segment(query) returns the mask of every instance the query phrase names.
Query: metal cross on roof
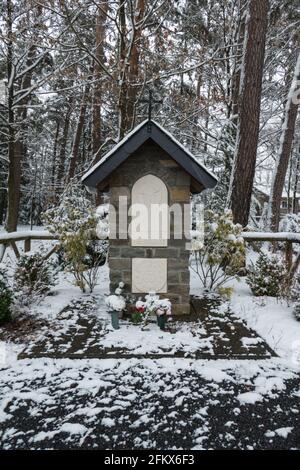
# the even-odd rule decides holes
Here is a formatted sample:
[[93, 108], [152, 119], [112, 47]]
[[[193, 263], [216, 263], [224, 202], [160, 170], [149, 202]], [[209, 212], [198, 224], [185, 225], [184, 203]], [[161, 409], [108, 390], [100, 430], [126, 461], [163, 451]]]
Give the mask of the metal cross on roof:
[[148, 105], [148, 132], [151, 132], [151, 124], [152, 112], [152, 108], [153, 104], [162, 104], [163, 102], [163, 100], [156, 100], [153, 95], [153, 91], [149, 89], [148, 94], [149, 95], [148, 99], [144, 98], [139, 101], [142, 103], [147, 103]]

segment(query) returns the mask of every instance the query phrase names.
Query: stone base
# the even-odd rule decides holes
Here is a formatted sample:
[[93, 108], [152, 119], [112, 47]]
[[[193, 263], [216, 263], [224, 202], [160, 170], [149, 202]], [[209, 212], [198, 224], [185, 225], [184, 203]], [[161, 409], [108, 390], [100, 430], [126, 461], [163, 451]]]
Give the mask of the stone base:
[[172, 313], [175, 317], [181, 315], [190, 315], [190, 307], [191, 309], [190, 303], [185, 303], [187, 304], [172, 304]]

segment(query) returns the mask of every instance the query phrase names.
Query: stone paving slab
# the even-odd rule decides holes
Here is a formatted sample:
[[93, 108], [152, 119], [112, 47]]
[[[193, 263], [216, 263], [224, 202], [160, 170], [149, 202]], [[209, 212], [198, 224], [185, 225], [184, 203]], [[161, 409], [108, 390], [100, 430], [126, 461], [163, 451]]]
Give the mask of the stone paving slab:
[[232, 357], [238, 356], [242, 358], [244, 357], [251, 358], [251, 357], [258, 358], [277, 356], [275, 352], [270, 347], [253, 329], [249, 328], [243, 320], [233, 313], [229, 311], [224, 314], [219, 312], [216, 305], [217, 301], [204, 299], [193, 297], [191, 303], [193, 314], [198, 316], [200, 321], [204, 322], [209, 335], [214, 336], [215, 351], [217, 356]]
[[[194, 335], [199, 339], [199, 349], [189, 352], [180, 346], [180, 340], [176, 349], [160, 347], [154, 354], [150, 349], [148, 353], [138, 354], [132, 349], [115, 345], [108, 347], [103, 346], [107, 337], [111, 333], [108, 324], [108, 319], [100, 318], [97, 309], [97, 299], [94, 297], [74, 302], [60, 312], [53, 329], [42, 332], [35, 342], [28, 345], [18, 358], [67, 358], [74, 359], [97, 358], [101, 359], [112, 358], [146, 358], [153, 359], [170, 357], [204, 359], [266, 359], [276, 355], [264, 340], [254, 331], [248, 328], [244, 322], [230, 311], [222, 312], [218, 310], [219, 302], [216, 300], [191, 297], [192, 314], [188, 317], [184, 316], [172, 324], [178, 332], [183, 326], [186, 330], [191, 327]], [[131, 326], [128, 321], [122, 320], [120, 333], [125, 328], [135, 328], [138, 336], [141, 326]], [[176, 333], [169, 333], [175, 335], [174, 340], [176, 344]], [[157, 330], [158, 336], [161, 331]]]

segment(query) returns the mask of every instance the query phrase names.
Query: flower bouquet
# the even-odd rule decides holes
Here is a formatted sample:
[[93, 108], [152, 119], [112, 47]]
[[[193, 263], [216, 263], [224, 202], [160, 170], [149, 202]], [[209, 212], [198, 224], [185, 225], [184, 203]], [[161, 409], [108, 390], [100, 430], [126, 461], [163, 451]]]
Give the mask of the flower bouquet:
[[132, 312], [132, 320], [134, 324], [138, 324], [143, 322], [144, 318], [145, 310], [146, 310], [145, 303], [140, 300], [139, 300], [135, 303], [135, 307], [133, 311]]
[[136, 323], [140, 323], [143, 322], [144, 327], [147, 323], [148, 319], [150, 315], [155, 314], [157, 317], [157, 323], [161, 330], [165, 330], [165, 325], [168, 317], [171, 317], [171, 302], [167, 299], [159, 299], [159, 296], [154, 293], [150, 293], [145, 297], [145, 301], [138, 300], [135, 305], [135, 315], [138, 320]]
[[160, 299], [158, 303], [158, 307], [155, 312], [157, 316], [157, 322], [160, 329], [164, 331], [168, 316], [170, 319], [172, 314], [171, 309], [171, 302], [167, 299]]
[[122, 295], [124, 284], [123, 282], [120, 282], [117, 289], [115, 290], [115, 294], [111, 295], [107, 297], [105, 302], [107, 307], [108, 307], [108, 311], [111, 315], [111, 322], [114, 329], [119, 329], [119, 318], [126, 306], [126, 303], [124, 298]]

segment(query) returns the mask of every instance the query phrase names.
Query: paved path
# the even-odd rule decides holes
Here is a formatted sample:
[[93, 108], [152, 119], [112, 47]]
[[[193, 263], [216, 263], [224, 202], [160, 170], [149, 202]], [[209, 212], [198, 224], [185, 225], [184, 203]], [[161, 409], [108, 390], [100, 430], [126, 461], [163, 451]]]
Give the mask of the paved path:
[[[60, 313], [52, 330], [45, 328], [37, 338], [26, 347], [19, 357], [19, 359], [44, 357], [53, 358], [121, 358], [146, 357], [152, 359], [166, 357], [192, 357], [196, 359], [219, 359], [223, 358], [242, 359], [260, 359], [269, 358], [276, 355], [263, 339], [254, 331], [248, 328], [242, 320], [229, 311], [224, 312], [220, 311], [218, 302], [210, 300], [192, 297], [191, 301], [192, 313], [189, 318], [184, 317], [172, 326], [180, 332], [182, 328], [186, 331], [190, 328], [192, 332], [191, 341], [196, 337], [199, 347], [189, 352], [186, 347], [182, 346], [181, 341], [176, 345], [176, 332], [173, 341], [175, 345], [169, 348], [159, 347], [155, 352], [151, 352], [151, 339], [149, 335], [149, 352], [139, 354], [125, 345], [121, 347], [117, 344], [107, 347], [103, 346], [103, 340], [109, 334], [108, 321], [100, 318], [97, 311], [96, 298], [84, 299], [72, 303]], [[131, 327], [136, 329], [136, 335], [139, 335], [140, 326]], [[128, 327], [128, 322], [122, 324]], [[127, 332], [124, 328], [124, 333], [125, 337]]]

